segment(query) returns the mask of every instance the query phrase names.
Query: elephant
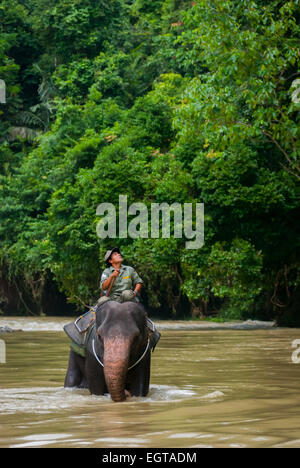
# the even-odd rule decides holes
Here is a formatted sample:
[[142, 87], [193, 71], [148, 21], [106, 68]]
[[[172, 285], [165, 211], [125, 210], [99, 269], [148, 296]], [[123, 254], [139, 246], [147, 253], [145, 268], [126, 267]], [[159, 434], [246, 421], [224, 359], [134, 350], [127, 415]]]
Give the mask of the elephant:
[[66, 387], [75, 387], [88, 388], [91, 394], [100, 395], [109, 393], [113, 402], [120, 402], [125, 400], [127, 396], [146, 396], [149, 390], [150, 376], [151, 347], [147, 322], [147, 314], [141, 303], [127, 302], [121, 303], [111, 300], [95, 307], [94, 325], [89, 335], [84, 357], [70, 349], [69, 362], [64, 385]]

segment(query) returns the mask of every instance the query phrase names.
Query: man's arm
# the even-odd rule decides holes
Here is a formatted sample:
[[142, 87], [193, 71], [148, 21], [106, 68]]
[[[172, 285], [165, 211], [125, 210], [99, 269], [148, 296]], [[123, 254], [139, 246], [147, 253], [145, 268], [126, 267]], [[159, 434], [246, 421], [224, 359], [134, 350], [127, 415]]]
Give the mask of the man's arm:
[[134, 269], [132, 269], [132, 275], [131, 273], [134, 289], [134, 294], [137, 295], [139, 294], [141, 290], [143, 285], [143, 281], [142, 279]]
[[117, 269], [113, 271], [113, 272], [106, 280], [102, 282], [102, 290], [104, 290], [104, 291], [108, 289], [112, 282], [114, 282], [115, 278], [120, 274], [120, 270]]
[[137, 283], [135, 287], [134, 292], [135, 296], [138, 295], [139, 295], [143, 285], [142, 283]]

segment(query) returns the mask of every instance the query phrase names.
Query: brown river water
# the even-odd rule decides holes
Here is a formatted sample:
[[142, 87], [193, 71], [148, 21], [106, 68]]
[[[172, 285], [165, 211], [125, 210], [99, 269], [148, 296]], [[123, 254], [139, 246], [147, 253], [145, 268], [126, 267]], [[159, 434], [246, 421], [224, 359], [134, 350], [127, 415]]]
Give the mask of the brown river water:
[[163, 335], [152, 357], [150, 393], [146, 398], [129, 398], [125, 403], [113, 403], [108, 395], [92, 397], [87, 390], [64, 389], [63, 384], [68, 358], [69, 342], [61, 327], [71, 319], [53, 318], [2, 318], [0, 324], [23, 329], [23, 332], [2, 334], [0, 338], [6, 349], [6, 363], [0, 364], [0, 447], [142, 447], [146, 448], [251, 447], [300, 447], [300, 363], [292, 359], [293, 341], [300, 338], [300, 329], [272, 328], [267, 324], [251, 323], [228, 325], [209, 325], [197, 322], [157, 322], [157, 327]]

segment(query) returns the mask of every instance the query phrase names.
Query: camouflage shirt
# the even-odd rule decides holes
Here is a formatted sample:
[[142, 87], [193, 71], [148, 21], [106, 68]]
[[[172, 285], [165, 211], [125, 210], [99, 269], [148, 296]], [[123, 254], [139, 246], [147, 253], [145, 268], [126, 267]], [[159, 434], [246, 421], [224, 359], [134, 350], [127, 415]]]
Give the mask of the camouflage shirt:
[[[139, 283], [143, 283], [143, 281], [134, 269], [133, 267], [122, 265], [120, 269], [120, 274], [116, 277], [110, 293], [110, 298], [115, 299], [119, 298], [121, 294], [124, 290], [134, 290], [135, 286]], [[103, 282], [105, 282], [113, 272], [115, 268], [111, 267], [105, 269], [102, 274], [100, 284], [100, 288], [102, 289]]]

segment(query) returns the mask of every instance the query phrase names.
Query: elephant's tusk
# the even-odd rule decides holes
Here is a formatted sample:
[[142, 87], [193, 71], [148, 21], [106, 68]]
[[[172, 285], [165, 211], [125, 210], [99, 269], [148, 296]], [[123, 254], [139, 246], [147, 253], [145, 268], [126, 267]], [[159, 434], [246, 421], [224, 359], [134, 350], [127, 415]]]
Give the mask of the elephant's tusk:
[[[145, 356], [149, 348], [150, 341], [149, 337], [148, 340], [146, 348], [144, 352], [140, 358], [131, 366], [127, 369], [130, 370], [136, 366]], [[92, 347], [93, 353], [96, 359], [101, 366], [104, 367], [103, 363], [102, 363], [97, 354], [95, 348], [95, 338], [93, 338], [92, 345]]]

